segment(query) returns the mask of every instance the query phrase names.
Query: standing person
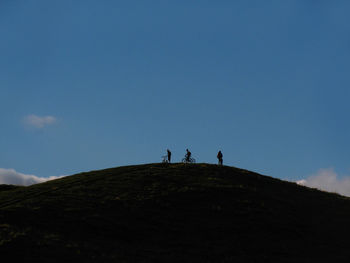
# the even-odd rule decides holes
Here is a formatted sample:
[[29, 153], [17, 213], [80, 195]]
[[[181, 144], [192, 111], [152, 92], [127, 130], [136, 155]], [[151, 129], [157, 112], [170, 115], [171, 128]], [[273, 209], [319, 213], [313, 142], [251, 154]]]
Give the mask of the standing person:
[[170, 164], [171, 160], [171, 152], [168, 148], [167, 151], [167, 155], [168, 161]]
[[221, 165], [223, 165], [223, 155], [221, 151], [222, 150], [220, 150], [217, 155], [218, 160], [218, 164]]

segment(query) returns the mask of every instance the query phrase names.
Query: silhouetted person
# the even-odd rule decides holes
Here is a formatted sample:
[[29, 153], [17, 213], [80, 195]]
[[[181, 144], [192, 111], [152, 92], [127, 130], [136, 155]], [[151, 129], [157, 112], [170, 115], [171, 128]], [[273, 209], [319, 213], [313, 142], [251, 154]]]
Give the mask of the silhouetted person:
[[219, 165], [223, 165], [223, 155], [221, 151], [222, 150], [220, 150], [217, 155]]
[[187, 148], [186, 151], [187, 152], [185, 156], [187, 162], [189, 162], [190, 161], [191, 153]]
[[168, 161], [170, 164], [171, 160], [171, 152], [168, 148], [167, 151], [167, 155]]

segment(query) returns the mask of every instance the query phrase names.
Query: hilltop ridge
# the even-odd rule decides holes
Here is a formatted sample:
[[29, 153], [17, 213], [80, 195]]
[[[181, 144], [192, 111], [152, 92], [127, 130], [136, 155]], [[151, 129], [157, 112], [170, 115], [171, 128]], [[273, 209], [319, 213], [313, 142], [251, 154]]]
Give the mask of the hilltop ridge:
[[350, 198], [320, 191], [234, 167], [200, 164], [178, 164], [150, 164], [120, 167], [82, 173], [27, 187], [11, 187], [0, 191], [0, 253], [4, 258], [33, 260], [40, 262], [68, 262], [79, 260], [86, 262], [165, 262], [344, 262], [350, 257], [347, 237], [350, 232], [348, 221], [350, 217]]

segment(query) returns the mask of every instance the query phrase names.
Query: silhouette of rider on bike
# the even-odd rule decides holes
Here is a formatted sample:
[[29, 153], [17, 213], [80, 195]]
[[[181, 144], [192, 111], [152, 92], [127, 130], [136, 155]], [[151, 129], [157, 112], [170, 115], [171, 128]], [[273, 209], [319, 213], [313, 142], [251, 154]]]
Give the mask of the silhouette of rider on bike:
[[190, 162], [191, 153], [187, 148], [186, 151], [187, 152], [185, 156], [187, 162]]

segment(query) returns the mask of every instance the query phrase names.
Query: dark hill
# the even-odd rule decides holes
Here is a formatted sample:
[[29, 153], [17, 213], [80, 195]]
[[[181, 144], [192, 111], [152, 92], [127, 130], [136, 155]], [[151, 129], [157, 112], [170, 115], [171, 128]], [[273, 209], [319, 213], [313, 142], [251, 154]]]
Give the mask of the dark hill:
[[[123, 167], [83, 173], [28, 187], [0, 187], [0, 253], [2, 262], [13, 262], [17, 259], [28, 262], [102, 262], [348, 262], [350, 258], [349, 240], [350, 228], [350, 200], [342, 196], [311, 189], [237, 168], [204, 164], [189, 165], [175, 164], [166, 166], [159, 164], [144, 165]], [[2, 261], [8, 257], [12, 261]]]

